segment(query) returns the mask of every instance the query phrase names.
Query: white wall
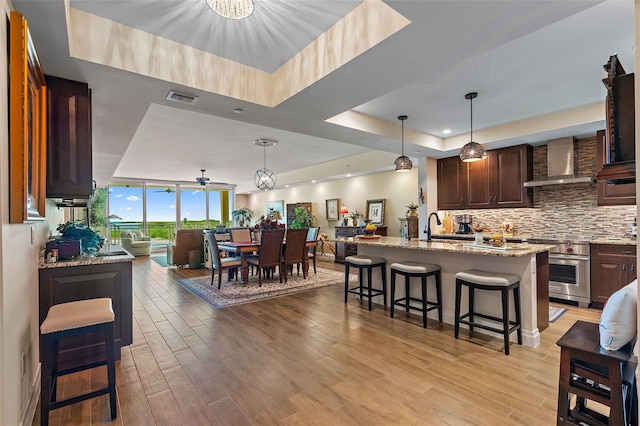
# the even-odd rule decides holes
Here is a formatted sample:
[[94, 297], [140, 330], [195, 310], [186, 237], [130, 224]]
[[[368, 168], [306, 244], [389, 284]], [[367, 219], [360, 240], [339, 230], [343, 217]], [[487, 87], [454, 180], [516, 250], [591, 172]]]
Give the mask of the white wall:
[[399, 222], [397, 218], [405, 216], [407, 203], [417, 202], [418, 186], [418, 171], [416, 166], [409, 173], [398, 173], [393, 171], [382, 172], [374, 174], [288, 188], [250, 195], [246, 199], [246, 205], [241, 199], [237, 199], [237, 207], [248, 206], [254, 213], [253, 222], [266, 212], [266, 205], [267, 201], [283, 200], [286, 214], [286, 204], [301, 202], [312, 202], [312, 214], [315, 216], [314, 225], [321, 227], [321, 232], [326, 232], [329, 236], [334, 236], [334, 227], [340, 225], [341, 221], [326, 221], [326, 199], [340, 198], [340, 205], [345, 204], [350, 211], [356, 208], [361, 212], [365, 212], [367, 200], [386, 199], [384, 221], [384, 225], [388, 226], [388, 235], [399, 236]]
[[[9, 144], [8, 135], [8, 113], [6, 108], [1, 108], [0, 119], [0, 165], [0, 219], [1, 223], [0, 234], [0, 425], [18, 425], [24, 422], [31, 424], [34, 406], [39, 396], [38, 323], [38, 279], [37, 260], [39, 249], [49, 236], [49, 228], [54, 228], [61, 219], [61, 214], [54, 205], [47, 203], [47, 222], [32, 224], [8, 224], [8, 202], [9, 182], [8, 159]], [[7, 19], [3, 18], [0, 23], [0, 105], [7, 105], [8, 99], [6, 36]], [[7, 17], [11, 6], [8, 2], [2, 1], [2, 10]], [[22, 374], [22, 353], [26, 355], [25, 375]], [[31, 225], [35, 233], [35, 244], [31, 243]]]

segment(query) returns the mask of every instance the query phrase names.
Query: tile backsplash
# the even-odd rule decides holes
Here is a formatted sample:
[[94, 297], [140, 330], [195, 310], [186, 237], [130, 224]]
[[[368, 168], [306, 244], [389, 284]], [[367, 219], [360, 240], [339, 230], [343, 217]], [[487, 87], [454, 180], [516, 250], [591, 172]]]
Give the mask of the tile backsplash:
[[[473, 223], [481, 223], [493, 230], [499, 230], [503, 221], [513, 222], [516, 230], [515, 236], [546, 238], [573, 238], [577, 237], [586, 239], [612, 237], [630, 237], [631, 226], [636, 216], [636, 206], [597, 206], [597, 184], [583, 183], [582, 184], [554, 185], [534, 188], [534, 208], [502, 209], [487, 209], [451, 211], [452, 219], [457, 214], [473, 214]], [[596, 138], [594, 136], [577, 140], [574, 144], [574, 164], [577, 174], [594, 176], [596, 171]], [[534, 146], [534, 178], [544, 177], [547, 173], [547, 146]]]

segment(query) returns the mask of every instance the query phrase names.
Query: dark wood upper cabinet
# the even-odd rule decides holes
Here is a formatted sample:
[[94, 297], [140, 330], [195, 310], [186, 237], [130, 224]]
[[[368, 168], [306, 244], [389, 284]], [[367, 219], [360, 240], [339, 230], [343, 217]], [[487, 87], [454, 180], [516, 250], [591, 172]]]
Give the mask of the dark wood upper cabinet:
[[91, 93], [87, 84], [46, 75], [46, 80], [48, 92], [48, 115], [46, 193], [47, 198], [62, 199], [75, 199], [86, 200], [91, 196], [93, 187], [92, 178], [92, 142], [91, 119]]
[[[597, 180], [597, 204], [601, 206], [622, 205], [636, 205], [636, 193], [635, 182], [619, 184], [615, 184], [604, 180]], [[605, 130], [597, 131], [596, 170], [601, 170], [606, 160], [606, 134]]]
[[533, 207], [533, 189], [523, 187], [523, 183], [533, 178], [533, 148], [529, 145], [519, 145], [495, 150], [487, 151], [488, 155], [486, 160], [467, 163], [462, 162], [458, 156], [438, 160], [438, 208], [442, 210]]
[[618, 60], [617, 55], [612, 55], [604, 67], [608, 77], [602, 80], [607, 89], [606, 104], [606, 119], [605, 148], [602, 154], [604, 161], [597, 171], [596, 176], [597, 181], [605, 181], [612, 184], [626, 184], [635, 182], [635, 116], [634, 73], [627, 74]]

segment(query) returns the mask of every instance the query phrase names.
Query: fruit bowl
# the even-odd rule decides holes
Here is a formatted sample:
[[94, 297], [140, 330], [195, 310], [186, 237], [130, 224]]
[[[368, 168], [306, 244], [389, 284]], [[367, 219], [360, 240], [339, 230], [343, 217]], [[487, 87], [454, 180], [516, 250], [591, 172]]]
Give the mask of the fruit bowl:
[[373, 229], [366, 229], [366, 227], [363, 231], [365, 235], [372, 235], [374, 234], [376, 229], [375, 228]]

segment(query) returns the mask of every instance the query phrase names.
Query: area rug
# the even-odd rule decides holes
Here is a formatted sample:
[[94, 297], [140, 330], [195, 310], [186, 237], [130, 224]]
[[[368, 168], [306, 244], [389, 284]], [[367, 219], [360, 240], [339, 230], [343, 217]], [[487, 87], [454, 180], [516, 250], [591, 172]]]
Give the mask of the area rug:
[[157, 256], [151, 256], [151, 259], [160, 265], [164, 267], [168, 267], [167, 258], [166, 253], [165, 255]]
[[[211, 279], [210, 273], [202, 276], [178, 280], [179, 284], [215, 308], [219, 308], [302, 292], [308, 290], [336, 284], [344, 285], [344, 273], [317, 267], [317, 274], [311, 273], [306, 280], [300, 274], [299, 278], [294, 272], [293, 278], [289, 275], [287, 284], [279, 282], [277, 272], [273, 279], [263, 280], [262, 287], [258, 286], [258, 276], [250, 276], [247, 284], [243, 286], [239, 281], [228, 280], [228, 274], [223, 271], [222, 287], [218, 291], [217, 284], [217, 271], [213, 286], [210, 285]], [[357, 281], [357, 275], [350, 275], [350, 281]]]
[[549, 306], [549, 322], [553, 323], [554, 322], [564, 314], [568, 310], [565, 308], [558, 308], [560, 307]]

